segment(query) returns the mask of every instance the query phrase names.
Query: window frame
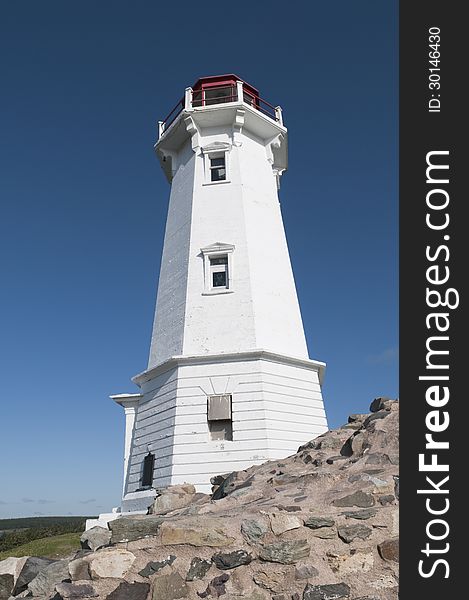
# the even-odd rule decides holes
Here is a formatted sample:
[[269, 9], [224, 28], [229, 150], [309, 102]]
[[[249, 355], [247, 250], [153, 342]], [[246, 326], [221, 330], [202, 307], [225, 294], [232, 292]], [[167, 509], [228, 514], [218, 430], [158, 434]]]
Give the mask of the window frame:
[[[214, 152], [208, 157], [209, 163], [209, 171], [210, 169], [209, 177], [210, 183], [214, 183], [225, 182], [227, 179], [226, 156], [226, 152]], [[221, 169], [224, 169], [224, 178], [217, 179], [213, 179], [213, 173]], [[213, 161], [222, 159], [220, 160], [224, 161], [222, 165], [213, 165]]]
[[[234, 245], [218, 243], [201, 249], [204, 263], [203, 265], [204, 275], [204, 287], [202, 295], [213, 295], [233, 293], [233, 257]], [[213, 286], [213, 273], [217, 271], [224, 271], [227, 273], [226, 282], [227, 286]], [[222, 269], [222, 265], [211, 265], [211, 259], [216, 258], [221, 258], [225, 256], [227, 260], [225, 269]]]
[[[231, 144], [220, 142], [216, 142], [202, 149], [204, 164], [204, 181], [203, 185], [216, 185], [230, 183], [231, 181], [231, 172], [229, 156], [231, 149]], [[211, 159], [223, 158], [225, 165], [225, 179], [213, 181], [211, 178], [212, 170], [216, 169], [221, 167], [211, 167]]]

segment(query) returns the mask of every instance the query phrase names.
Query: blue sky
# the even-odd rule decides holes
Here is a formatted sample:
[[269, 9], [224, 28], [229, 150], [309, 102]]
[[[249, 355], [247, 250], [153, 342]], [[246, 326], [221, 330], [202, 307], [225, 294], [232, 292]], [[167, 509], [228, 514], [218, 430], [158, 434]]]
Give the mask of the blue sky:
[[1, 407], [0, 517], [46, 514], [96, 514], [120, 503], [124, 419], [122, 410], [108, 398], [109, 394], [136, 390], [129, 378], [146, 368], [169, 189], [153, 152], [157, 121], [165, 116], [183, 93], [199, 76], [234, 72], [260, 89], [262, 97], [283, 107], [289, 134], [289, 170], [283, 177], [280, 198], [311, 357], [328, 362], [324, 392], [330, 427], [342, 424], [350, 412], [364, 412], [375, 395], [398, 396], [397, 165], [397, 2], [368, 0], [319, 2], [224, 3], [221, 10], [205, 10], [193, 3], [113, 2], [43, 0], [39, 3], [3, 2], [0, 8], [0, 47], [2, 66], [0, 173], [0, 341]]

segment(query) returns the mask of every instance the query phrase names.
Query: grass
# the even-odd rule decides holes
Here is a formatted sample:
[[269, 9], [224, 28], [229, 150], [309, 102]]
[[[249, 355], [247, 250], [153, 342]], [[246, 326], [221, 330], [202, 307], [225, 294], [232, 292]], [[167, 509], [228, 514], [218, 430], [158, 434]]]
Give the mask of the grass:
[[41, 556], [51, 558], [63, 558], [80, 549], [80, 533], [68, 533], [60, 535], [37, 539], [22, 545], [0, 553], [0, 560], [10, 557], [35, 556]]

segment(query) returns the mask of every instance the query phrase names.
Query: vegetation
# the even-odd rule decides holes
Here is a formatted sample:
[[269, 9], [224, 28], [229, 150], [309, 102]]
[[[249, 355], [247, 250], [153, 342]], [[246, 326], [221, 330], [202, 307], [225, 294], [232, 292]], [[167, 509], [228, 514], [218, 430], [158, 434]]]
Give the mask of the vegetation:
[[0, 560], [13, 556], [15, 557], [28, 556], [41, 556], [51, 558], [61, 558], [66, 556], [75, 551], [80, 549], [80, 533], [67, 533], [61, 535], [37, 539], [9, 550], [0, 552]]
[[[79, 538], [84, 529], [85, 525], [86, 517], [35, 517], [33, 518], [5, 519], [0, 519], [0, 551], [1, 555], [7, 553], [8, 556], [17, 555], [11, 550], [29, 547], [31, 542], [36, 541], [43, 541], [47, 548], [50, 546], [52, 553], [54, 550], [54, 543], [50, 544], [44, 540], [48, 538], [54, 538], [59, 544], [67, 538], [68, 542]], [[29, 550], [22, 554], [48, 555], [46, 554], [37, 554]], [[40, 549], [41, 544], [36, 544], [36, 547]]]
[[84, 525], [85, 520], [92, 517], [74, 516], [43, 516], [39, 517], [14, 518], [8, 519], [0, 519], [0, 531], [16, 529], [45, 528], [56, 525], [70, 526], [74, 524], [81, 526]]

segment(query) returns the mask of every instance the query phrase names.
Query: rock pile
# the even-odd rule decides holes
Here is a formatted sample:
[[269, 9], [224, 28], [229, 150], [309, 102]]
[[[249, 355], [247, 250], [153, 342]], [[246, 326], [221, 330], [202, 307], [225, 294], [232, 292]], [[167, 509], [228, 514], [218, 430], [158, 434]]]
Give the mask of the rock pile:
[[399, 403], [393, 400], [378, 397], [371, 405], [371, 414], [351, 414], [348, 424], [325, 434], [302, 446], [294, 456], [213, 478], [214, 492], [212, 496], [196, 493], [191, 485], [173, 486], [156, 499], [148, 515], [124, 516], [109, 523], [110, 530], [95, 527], [83, 534], [81, 551], [70, 561], [46, 561], [35, 558], [10, 559], [0, 562], [0, 599], [27, 597], [58, 600], [93, 598], [105, 600], [197, 600], [201, 598], [229, 600], [396, 600], [398, 576], [398, 433]]

